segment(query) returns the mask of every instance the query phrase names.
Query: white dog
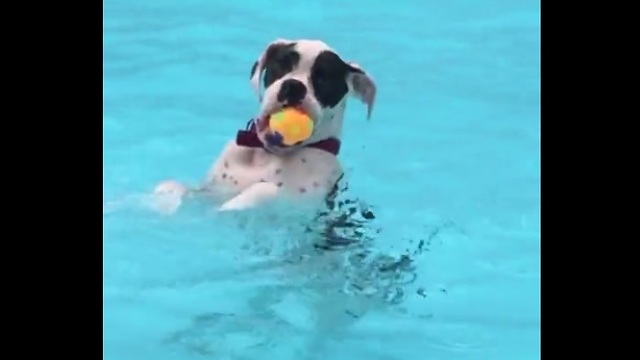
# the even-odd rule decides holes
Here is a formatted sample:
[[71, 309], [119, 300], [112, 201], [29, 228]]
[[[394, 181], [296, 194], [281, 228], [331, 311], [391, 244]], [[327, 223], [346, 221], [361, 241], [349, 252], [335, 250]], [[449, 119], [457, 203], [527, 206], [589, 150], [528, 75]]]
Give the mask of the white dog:
[[[215, 197], [221, 204], [220, 210], [237, 210], [253, 207], [278, 197], [290, 197], [312, 201], [323, 199], [333, 188], [343, 174], [338, 158], [345, 107], [349, 94], [355, 95], [365, 103], [370, 117], [376, 96], [376, 87], [372, 79], [356, 64], [344, 61], [322, 41], [312, 40], [288, 40], [280, 39], [269, 44], [252, 67], [250, 80], [261, 102], [260, 112], [246, 129], [239, 131], [237, 137], [228, 143], [210, 170], [204, 184], [200, 187], [192, 189], [172, 180], [163, 182], [156, 187], [155, 193], [173, 196], [175, 200], [167, 211], [173, 211], [180, 203], [179, 199], [189, 194], [205, 194]], [[314, 130], [311, 138], [292, 146], [286, 146], [275, 142], [267, 121], [270, 115], [286, 106], [294, 106], [306, 112], [314, 122]], [[264, 86], [264, 96], [261, 90], [261, 81]]]

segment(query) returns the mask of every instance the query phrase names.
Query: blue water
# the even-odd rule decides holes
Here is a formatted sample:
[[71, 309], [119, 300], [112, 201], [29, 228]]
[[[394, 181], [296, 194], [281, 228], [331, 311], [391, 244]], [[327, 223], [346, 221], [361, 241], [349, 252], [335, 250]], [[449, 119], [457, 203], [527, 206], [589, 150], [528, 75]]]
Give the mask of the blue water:
[[[318, 0], [295, 1], [104, 0], [104, 158], [104, 276], [104, 356], [105, 360], [182, 359], [428, 359], [527, 360], [540, 358], [540, 1]], [[250, 66], [267, 43], [276, 38], [322, 38], [345, 58], [361, 64], [377, 81], [379, 93], [372, 120], [366, 122], [364, 106], [353, 100], [347, 111], [342, 155], [350, 188], [343, 196], [364, 200], [377, 216], [364, 230], [371, 237], [367, 252], [393, 260], [412, 252], [414, 281], [387, 280], [348, 260], [349, 252], [315, 253], [309, 249], [295, 214], [268, 220], [261, 213], [222, 216], [197, 203], [168, 218], [145, 208], [145, 196], [159, 181], [171, 177], [194, 185], [201, 180], [224, 143], [256, 112], [257, 104], [248, 82]], [[349, 282], [365, 277], [368, 287], [354, 292]], [[401, 294], [393, 303], [377, 295], [391, 290]], [[418, 253], [420, 239], [427, 242]]]

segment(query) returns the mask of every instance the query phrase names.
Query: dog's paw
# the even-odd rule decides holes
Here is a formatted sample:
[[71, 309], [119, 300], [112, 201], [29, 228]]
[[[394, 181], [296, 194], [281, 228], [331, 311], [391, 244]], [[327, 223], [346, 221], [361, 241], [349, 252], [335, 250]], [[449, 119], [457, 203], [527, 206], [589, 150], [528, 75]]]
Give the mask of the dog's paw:
[[173, 180], [168, 180], [157, 185], [154, 190], [154, 194], [151, 205], [154, 210], [164, 214], [173, 214], [181, 206], [183, 197], [188, 193], [188, 189], [185, 185]]

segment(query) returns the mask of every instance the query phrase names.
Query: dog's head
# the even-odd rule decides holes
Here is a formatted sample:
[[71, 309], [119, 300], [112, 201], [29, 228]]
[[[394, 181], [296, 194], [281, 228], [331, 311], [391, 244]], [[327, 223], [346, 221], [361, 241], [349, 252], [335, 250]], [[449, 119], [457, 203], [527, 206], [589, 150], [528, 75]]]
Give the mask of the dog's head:
[[[250, 76], [251, 82], [261, 101], [261, 106], [258, 118], [258, 135], [268, 149], [275, 152], [288, 152], [305, 145], [332, 137], [340, 138], [344, 113], [347, 99], [350, 94], [357, 97], [367, 105], [367, 117], [371, 117], [376, 93], [376, 87], [373, 81], [362, 68], [353, 63], [343, 61], [335, 52], [322, 41], [312, 40], [299, 40], [295, 41], [279, 39], [269, 44], [252, 67]], [[300, 108], [310, 116], [314, 123], [314, 131], [312, 136], [304, 142], [288, 147], [271, 144], [267, 141], [268, 127], [268, 116], [286, 106], [292, 106]], [[260, 91], [264, 85], [264, 94]]]

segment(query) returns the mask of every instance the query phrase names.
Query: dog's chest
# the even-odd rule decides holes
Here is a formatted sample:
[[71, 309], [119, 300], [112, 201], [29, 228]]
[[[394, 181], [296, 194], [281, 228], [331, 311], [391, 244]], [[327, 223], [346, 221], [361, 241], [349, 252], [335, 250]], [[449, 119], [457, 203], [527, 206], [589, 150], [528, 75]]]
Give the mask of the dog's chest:
[[233, 196], [254, 184], [260, 182], [270, 182], [289, 192], [304, 193], [324, 192], [332, 187], [334, 181], [342, 173], [336, 158], [332, 155], [316, 149], [303, 149], [298, 152], [284, 156], [273, 155], [261, 149], [240, 147], [232, 143], [227, 146], [210, 171], [207, 184], [226, 196]]

